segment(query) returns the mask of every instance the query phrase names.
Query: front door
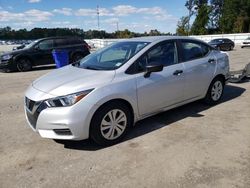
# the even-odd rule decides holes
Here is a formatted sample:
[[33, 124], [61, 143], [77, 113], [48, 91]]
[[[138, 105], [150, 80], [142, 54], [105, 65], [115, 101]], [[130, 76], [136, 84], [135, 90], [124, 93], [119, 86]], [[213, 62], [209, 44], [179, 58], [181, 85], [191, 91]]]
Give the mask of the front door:
[[[136, 62], [138, 66], [142, 73], [137, 74], [136, 80], [137, 88], [138, 105], [139, 113], [142, 116], [159, 111], [164, 108], [172, 105], [181, 101], [183, 97], [184, 77], [182, 73], [183, 71], [183, 64], [178, 63], [178, 55], [175, 41], [167, 41], [159, 44], [153, 47], [148, 51]], [[156, 64], [162, 64], [165, 66], [161, 72], [157, 72], [151, 73], [150, 77], [146, 78], [144, 77], [146, 65], [153, 65]]]
[[54, 64], [53, 55], [52, 57], [53, 46], [54, 48], [53, 40], [51, 39], [47, 40], [44, 40], [40, 42], [35, 46], [33, 54], [35, 64], [37, 65], [41, 65]]

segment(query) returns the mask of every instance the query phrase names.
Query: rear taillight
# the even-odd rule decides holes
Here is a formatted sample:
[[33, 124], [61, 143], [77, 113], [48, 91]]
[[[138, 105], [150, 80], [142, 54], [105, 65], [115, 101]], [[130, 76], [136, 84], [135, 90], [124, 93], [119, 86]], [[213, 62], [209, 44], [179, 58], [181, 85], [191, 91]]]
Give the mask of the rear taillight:
[[91, 47], [86, 43], [84, 44], [83, 44], [85, 48], [88, 48], [86, 49], [91, 50]]

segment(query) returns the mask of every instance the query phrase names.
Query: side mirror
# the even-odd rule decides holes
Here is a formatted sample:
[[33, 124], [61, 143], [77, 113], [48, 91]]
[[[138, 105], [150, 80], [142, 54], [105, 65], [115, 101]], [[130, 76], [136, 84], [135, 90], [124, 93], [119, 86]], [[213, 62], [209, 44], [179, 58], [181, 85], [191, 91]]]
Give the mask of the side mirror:
[[146, 71], [144, 75], [145, 79], [146, 78], [150, 77], [151, 73], [154, 72], [159, 72], [163, 70], [163, 65], [147, 65], [146, 67]]
[[35, 50], [40, 50], [39, 46], [37, 45], [35, 46], [34, 47]]

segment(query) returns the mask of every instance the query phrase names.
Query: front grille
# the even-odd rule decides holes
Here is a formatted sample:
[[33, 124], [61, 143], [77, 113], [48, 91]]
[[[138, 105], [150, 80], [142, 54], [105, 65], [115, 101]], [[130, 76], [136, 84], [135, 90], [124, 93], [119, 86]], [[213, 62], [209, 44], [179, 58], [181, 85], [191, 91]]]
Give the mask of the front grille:
[[36, 125], [38, 117], [38, 116], [37, 112], [36, 114], [32, 114], [29, 110], [26, 109], [26, 112], [27, 118], [29, 122], [32, 126], [35, 130], [36, 129]]
[[38, 117], [41, 111], [47, 108], [47, 104], [46, 106], [45, 102], [41, 101], [35, 102], [37, 101], [30, 100], [29, 98], [25, 97], [25, 102], [27, 118], [29, 122], [32, 126], [35, 130], [36, 129], [36, 125]]
[[34, 105], [35, 105], [35, 101], [33, 101], [29, 99], [26, 97], [25, 98], [25, 103], [27, 108], [32, 112]]
[[243, 44], [250, 44], [250, 42], [243, 42]]

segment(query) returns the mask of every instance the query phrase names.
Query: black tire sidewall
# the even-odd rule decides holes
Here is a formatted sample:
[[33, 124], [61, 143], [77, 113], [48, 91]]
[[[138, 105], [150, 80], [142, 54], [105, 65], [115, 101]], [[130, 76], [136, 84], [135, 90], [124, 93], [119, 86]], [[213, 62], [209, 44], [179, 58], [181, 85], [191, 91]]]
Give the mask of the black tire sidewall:
[[[76, 62], [77, 61], [78, 61], [84, 57], [84, 55], [79, 53], [77, 53], [73, 55], [72, 58], [72, 63]], [[80, 57], [82, 58], [79, 58]]]
[[[223, 95], [224, 91], [224, 81], [220, 78], [215, 78], [211, 83], [207, 92], [205, 99], [205, 103], [209, 105], [214, 105], [219, 103]], [[212, 88], [217, 81], [220, 81], [222, 85], [222, 91], [221, 95], [219, 99], [215, 101], [214, 99], [213, 101], [212, 94]]]
[[[20, 58], [22, 59], [18, 59], [16, 65], [17, 70], [21, 72], [25, 72], [31, 70], [32, 68], [32, 64], [30, 60], [25, 58]], [[27, 61], [25, 62], [27, 63], [31, 66], [30, 67], [29, 69], [23, 69], [19, 67], [22, 63], [23, 64], [22, 60], [23, 61]]]
[[[115, 144], [119, 142], [126, 134], [128, 130], [131, 126], [131, 113], [128, 107], [122, 103], [118, 102], [112, 102], [105, 104], [106, 105], [100, 107], [96, 112], [92, 118], [91, 124], [90, 127], [90, 136], [96, 143], [100, 145], [107, 146]], [[103, 137], [100, 129], [100, 125], [103, 118], [111, 109], [118, 109], [124, 112], [127, 118], [127, 125], [124, 131], [121, 136], [113, 140], [108, 140]]]

